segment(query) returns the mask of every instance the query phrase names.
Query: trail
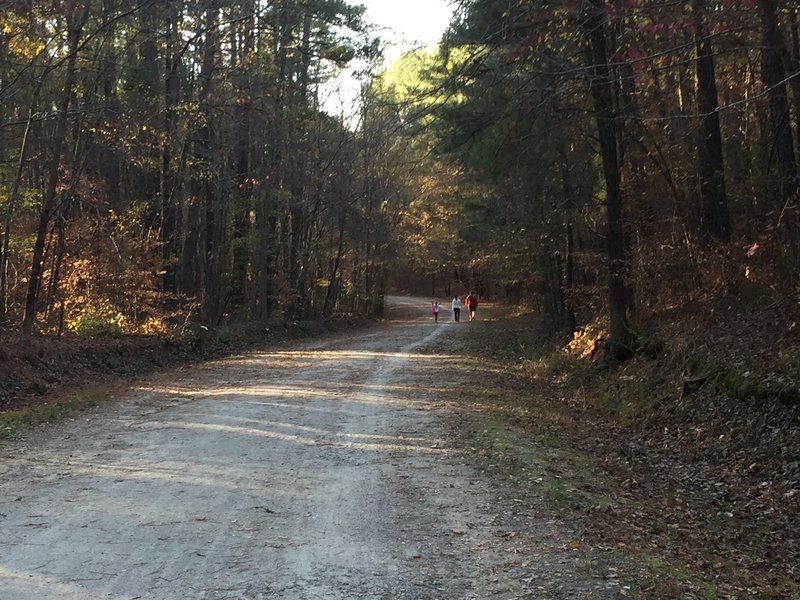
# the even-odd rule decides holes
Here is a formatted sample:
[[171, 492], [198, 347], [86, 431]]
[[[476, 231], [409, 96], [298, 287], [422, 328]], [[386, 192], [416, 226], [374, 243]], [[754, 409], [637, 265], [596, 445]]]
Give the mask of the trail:
[[384, 326], [301, 345], [224, 360], [155, 380], [150, 389], [134, 390], [107, 407], [0, 448], [0, 600], [263, 599], [349, 600], [362, 599], [613, 598], [612, 589], [578, 574], [569, 550], [541, 552], [536, 548], [570, 538], [567, 525], [543, 520], [533, 507], [523, 507], [518, 514], [498, 514], [497, 483], [471, 466], [465, 449], [454, 447], [447, 433], [448, 405], [434, 399], [451, 385], [456, 356], [424, 354], [425, 348], [447, 336], [457, 348], [462, 324], [431, 321], [425, 300], [394, 299], [394, 318]]

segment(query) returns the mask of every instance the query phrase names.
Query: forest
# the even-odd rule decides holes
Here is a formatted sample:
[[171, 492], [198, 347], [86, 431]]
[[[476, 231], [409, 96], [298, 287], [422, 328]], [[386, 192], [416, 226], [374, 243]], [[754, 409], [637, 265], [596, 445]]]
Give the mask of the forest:
[[[0, 103], [2, 115], [0, 294], [4, 332], [169, 335], [190, 325], [380, 314], [387, 288], [438, 295], [475, 286], [484, 297], [524, 303], [545, 314], [568, 336], [596, 320], [608, 331], [607, 357], [614, 363], [636, 351], [638, 322], [689, 303], [733, 294], [795, 304], [800, 246], [796, 213], [800, 88], [800, 37], [795, 4], [776, 0], [725, 0], [718, 2], [463, 0], [437, 52], [413, 51], [386, 70], [381, 65], [381, 41], [363, 20], [363, 8], [340, 0], [144, 1], [101, 0], [84, 2], [5, 2], [0, 35]], [[362, 65], [355, 121], [324, 111], [323, 85], [354, 60]]]
[[[384, 69], [380, 38], [363, 19], [364, 8], [341, 0], [54, 1], [5, 1], [0, 24], [0, 213], [0, 316], [4, 331], [56, 335], [167, 335], [194, 325], [380, 315], [387, 289], [443, 296], [474, 287], [484, 297], [519, 302], [546, 315], [568, 339], [593, 323], [607, 331], [606, 357], [615, 364], [641, 347], [640, 323], [686, 305], [734, 296], [763, 304], [796, 305], [800, 244], [796, 211], [800, 133], [800, 28], [795, 3], [777, 0], [654, 2], [650, 0], [462, 0], [438, 49], [413, 51]], [[359, 99], [349, 118], [325, 112], [324, 85], [350, 64], [359, 64]]]
[[361, 9], [342, 2], [120, 2], [11, 2], [2, 15], [0, 98], [2, 104], [3, 170], [2, 315], [6, 328], [60, 335], [64, 332], [165, 334], [194, 321], [213, 328], [225, 317], [236, 320], [268, 320], [273, 314], [329, 316], [333, 311], [378, 314], [384, 286], [389, 226], [396, 215], [397, 189], [384, 110], [364, 103], [359, 132], [319, 110], [318, 83], [356, 56], [373, 61], [378, 47], [362, 33]]
[[[449, 263], [466, 251], [473, 259], [460, 267], [478, 270], [478, 278], [497, 287], [499, 293], [552, 315], [570, 333], [600, 315], [609, 333], [609, 358], [619, 361], [637, 347], [636, 324], [681, 307], [733, 295], [766, 303], [796, 304], [798, 238], [796, 225], [798, 112], [798, 55], [800, 48], [796, 7], [792, 2], [690, 2], [471, 2], [464, 6], [437, 56], [414, 60], [420, 78], [398, 75], [400, 90], [424, 94], [415, 104], [420, 128], [432, 154], [459, 158], [440, 163], [433, 194], [445, 200], [436, 204], [435, 223], [459, 222], [457, 232], [443, 225], [433, 237]], [[454, 187], [451, 168], [460, 170]]]
[[[0, 442], [98, 404], [79, 386], [139, 376], [214, 355], [204, 344], [233, 355], [255, 340], [261, 350], [332, 328], [373, 327], [385, 338], [348, 349], [348, 362], [278, 353], [218, 385], [223, 387], [270, 384], [293, 359], [305, 387], [354, 380], [319, 412], [388, 382], [386, 361], [411, 360], [392, 337], [402, 324], [417, 367], [396, 366], [404, 381], [385, 396], [414, 391], [414, 406], [449, 402], [462, 412], [444, 419], [479, 470], [516, 485], [508, 515], [518, 516], [517, 498], [535, 497], [537, 515], [553, 506], [578, 533], [560, 550], [600, 552], [591, 559], [629, 567], [641, 598], [798, 598], [800, 463], [800, 4], [792, 0], [453, 0], [454, 18], [436, 48], [418, 48], [387, 64], [387, 40], [355, 0], [0, 0]], [[436, 323], [428, 319], [428, 305], [472, 290], [481, 298], [478, 323]], [[357, 99], [342, 113], [329, 107], [342, 74], [350, 72]], [[384, 313], [388, 294], [411, 296], [403, 314], [420, 317], [410, 325]], [[320, 396], [304, 388], [291, 398], [273, 398], [274, 408]], [[204, 395], [172, 392], [164, 406]], [[605, 584], [623, 579], [614, 569], [600, 576]], [[311, 434], [306, 422], [282, 438]], [[213, 408], [248, 403], [240, 395]], [[336, 430], [322, 419], [313, 431]]]

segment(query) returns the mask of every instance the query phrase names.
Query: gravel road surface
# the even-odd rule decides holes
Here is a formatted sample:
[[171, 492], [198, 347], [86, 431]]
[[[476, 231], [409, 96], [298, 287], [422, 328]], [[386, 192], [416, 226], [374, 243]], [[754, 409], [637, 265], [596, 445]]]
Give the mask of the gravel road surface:
[[0, 447], [0, 600], [264, 599], [271, 598], [319, 600], [418, 599], [617, 598], [618, 589], [604, 580], [579, 574], [568, 543], [572, 534], [568, 525], [544, 518], [533, 506], [515, 506], [491, 477], [472, 466], [467, 450], [455, 447], [447, 432], [450, 407], [436, 400], [436, 391], [454, 385], [453, 356], [425, 351], [433, 345], [459, 347], [459, 330], [469, 323], [431, 322], [426, 300], [394, 299], [394, 318], [378, 327], [216, 362], [155, 378], [151, 387], [134, 390], [97, 410]]

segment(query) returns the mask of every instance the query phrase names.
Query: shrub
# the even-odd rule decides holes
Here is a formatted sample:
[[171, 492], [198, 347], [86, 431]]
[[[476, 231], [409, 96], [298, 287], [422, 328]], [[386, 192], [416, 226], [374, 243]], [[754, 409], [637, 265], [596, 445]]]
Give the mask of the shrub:
[[90, 337], [119, 337], [123, 335], [125, 318], [120, 314], [102, 314], [90, 308], [68, 324], [68, 329], [80, 335]]

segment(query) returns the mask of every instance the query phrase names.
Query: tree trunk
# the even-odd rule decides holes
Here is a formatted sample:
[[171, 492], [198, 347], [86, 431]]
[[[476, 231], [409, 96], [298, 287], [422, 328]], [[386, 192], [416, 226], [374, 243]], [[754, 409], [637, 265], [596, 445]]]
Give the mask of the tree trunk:
[[259, 317], [263, 320], [268, 319], [272, 314], [276, 291], [276, 278], [279, 271], [279, 250], [276, 237], [278, 232], [279, 210], [284, 182], [284, 167], [285, 137], [287, 133], [286, 112], [286, 100], [289, 75], [288, 66], [288, 52], [293, 43], [292, 18], [286, 3], [276, 4], [278, 30], [275, 36], [272, 50], [276, 61], [276, 69], [272, 99], [272, 112], [268, 127], [268, 137], [270, 141], [266, 183], [257, 217], [257, 225], [259, 233], [258, 271], [259, 277]]
[[574, 295], [575, 274], [574, 259], [574, 236], [573, 227], [570, 222], [566, 227], [566, 266], [564, 292], [566, 313], [565, 324], [567, 333], [571, 338], [573, 334], [577, 329], [577, 321], [575, 312]]
[[567, 221], [565, 225], [566, 241], [564, 294], [565, 310], [565, 326], [567, 335], [571, 338], [577, 327], [577, 321], [575, 313], [574, 291], [575, 279], [574, 238], [573, 222], [575, 209], [574, 191], [571, 183], [566, 149], [562, 143], [559, 148], [562, 188], [568, 208]]
[[763, 81], [769, 96], [771, 129], [773, 137], [773, 146], [772, 151], [780, 177], [780, 187], [781, 209], [785, 205], [786, 201], [794, 195], [798, 188], [795, 155], [790, 123], [790, 111], [785, 80], [786, 74], [782, 58], [785, 48], [778, 21], [776, 0], [759, 0], [762, 22], [763, 47], [761, 64]]
[[344, 212], [341, 213], [339, 220], [337, 250], [336, 255], [331, 268], [322, 312], [323, 316], [330, 316], [334, 306], [336, 293], [336, 282], [338, 281], [341, 261], [343, 254], [345, 225], [346, 221]]
[[790, 108], [787, 95], [785, 68], [783, 62], [785, 44], [779, 27], [778, 16], [778, 6], [776, 0], [759, 0], [762, 23], [763, 48], [761, 60], [762, 80], [769, 98], [771, 129], [773, 140], [770, 162], [774, 156], [779, 176], [779, 198], [780, 204], [777, 208], [780, 214], [777, 231], [786, 241], [792, 261], [791, 274], [795, 279], [800, 273], [800, 246], [794, 209], [791, 204], [798, 191], [797, 169], [791, 127]]
[[169, 3], [164, 10], [166, 37], [165, 42], [163, 94], [163, 119], [164, 141], [162, 142], [159, 193], [161, 202], [159, 235], [163, 264], [162, 291], [172, 293], [177, 292], [177, 273], [176, 264], [179, 252], [178, 233], [178, 212], [176, 202], [176, 196], [179, 180], [178, 172], [181, 168], [185, 151], [181, 153], [181, 159], [177, 168], [173, 165], [172, 146], [174, 142], [176, 127], [176, 112], [179, 100], [179, 88], [178, 71], [181, 59], [177, 50], [178, 36], [177, 26], [178, 12], [174, 3]]
[[213, 140], [211, 96], [215, 89], [214, 82], [215, 66], [220, 39], [219, 24], [220, 10], [215, 2], [206, 10], [206, 36], [203, 49], [203, 60], [200, 78], [203, 83], [199, 100], [202, 113], [205, 117], [205, 123], [199, 134], [197, 154], [201, 157], [201, 163], [205, 165], [204, 172], [197, 181], [199, 194], [198, 201], [202, 203], [202, 208], [198, 263], [198, 269], [201, 280], [198, 287], [202, 295], [201, 312], [202, 321], [212, 327], [219, 321], [222, 299], [222, 274], [220, 270], [220, 257], [224, 226], [224, 219], [217, 194], [217, 171], [220, 167], [213, 155]]
[[201, 124], [195, 132], [192, 153], [194, 157], [195, 169], [191, 176], [189, 187], [189, 204], [187, 212], [187, 231], [183, 248], [180, 289], [189, 295], [199, 297], [201, 321], [212, 326], [216, 321], [219, 302], [219, 290], [216, 284], [215, 262], [214, 258], [216, 237], [215, 188], [214, 176], [215, 166], [211, 150], [211, 118], [212, 114], [211, 97], [213, 90], [215, 63], [219, 37], [218, 26], [219, 8], [210, 7], [205, 10], [204, 30], [205, 36], [202, 48], [202, 61], [198, 78], [201, 85], [196, 94]]
[[28, 117], [23, 135], [15, 177], [10, 193], [4, 221], [4, 228], [2, 242], [2, 249], [0, 249], [0, 304], [0, 328], [5, 327], [8, 316], [8, 257], [14, 211], [19, 198], [19, 191], [21, 184], [31, 125], [34, 114], [33, 107], [29, 109]]
[[[789, 12], [791, 39], [791, 52], [787, 52], [787, 62], [790, 72], [797, 73], [800, 71], [800, 30], [798, 26], [798, 9], [793, 7]], [[796, 139], [800, 141], [800, 77], [795, 76], [790, 79], [790, 86], [792, 91], [794, 111], [795, 131]]]
[[589, 10], [584, 25], [589, 42], [589, 54], [590, 72], [589, 87], [592, 98], [599, 140], [606, 194], [608, 267], [609, 271], [609, 298], [610, 330], [606, 358], [613, 364], [620, 362], [630, 353], [627, 346], [628, 330], [627, 301], [625, 274], [627, 261], [625, 251], [623, 203], [617, 144], [616, 122], [613, 107], [613, 85], [607, 58], [606, 39], [606, 19], [603, 0], [589, 0]]
[[[81, 159], [80, 121], [76, 121], [76, 125], [74, 133], [74, 146], [70, 166], [71, 180], [69, 189], [62, 193], [62, 201], [54, 208], [55, 221], [51, 235], [57, 235], [57, 241], [54, 252], [48, 289], [45, 302], [45, 313], [48, 318], [57, 300], [60, 307], [60, 314], [63, 315], [64, 299], [59, 297], [59, 290], [62, 268], [67, 253], [66, 234], [68, 220], [78, 184], [80, 180], [84, 165]], [[58, 335], [61, 336], [62, 326], [60, 322]], [[84, 115], [87, 107], [84, 107]]]
[[725, 243], [730, 241], [730, 222], [725, 185], [723, 152], [718, 109], [718, 100], [712, 43], [705, 14], [705, 0], [693, 0], [694, 15], [696, 28], [696, 43], [697, 57], [696, 64], [698, 108], [703, 117], [702, 136], [698, 144], [698, 155], [700, 175], [701, 211], [701, 231]]

